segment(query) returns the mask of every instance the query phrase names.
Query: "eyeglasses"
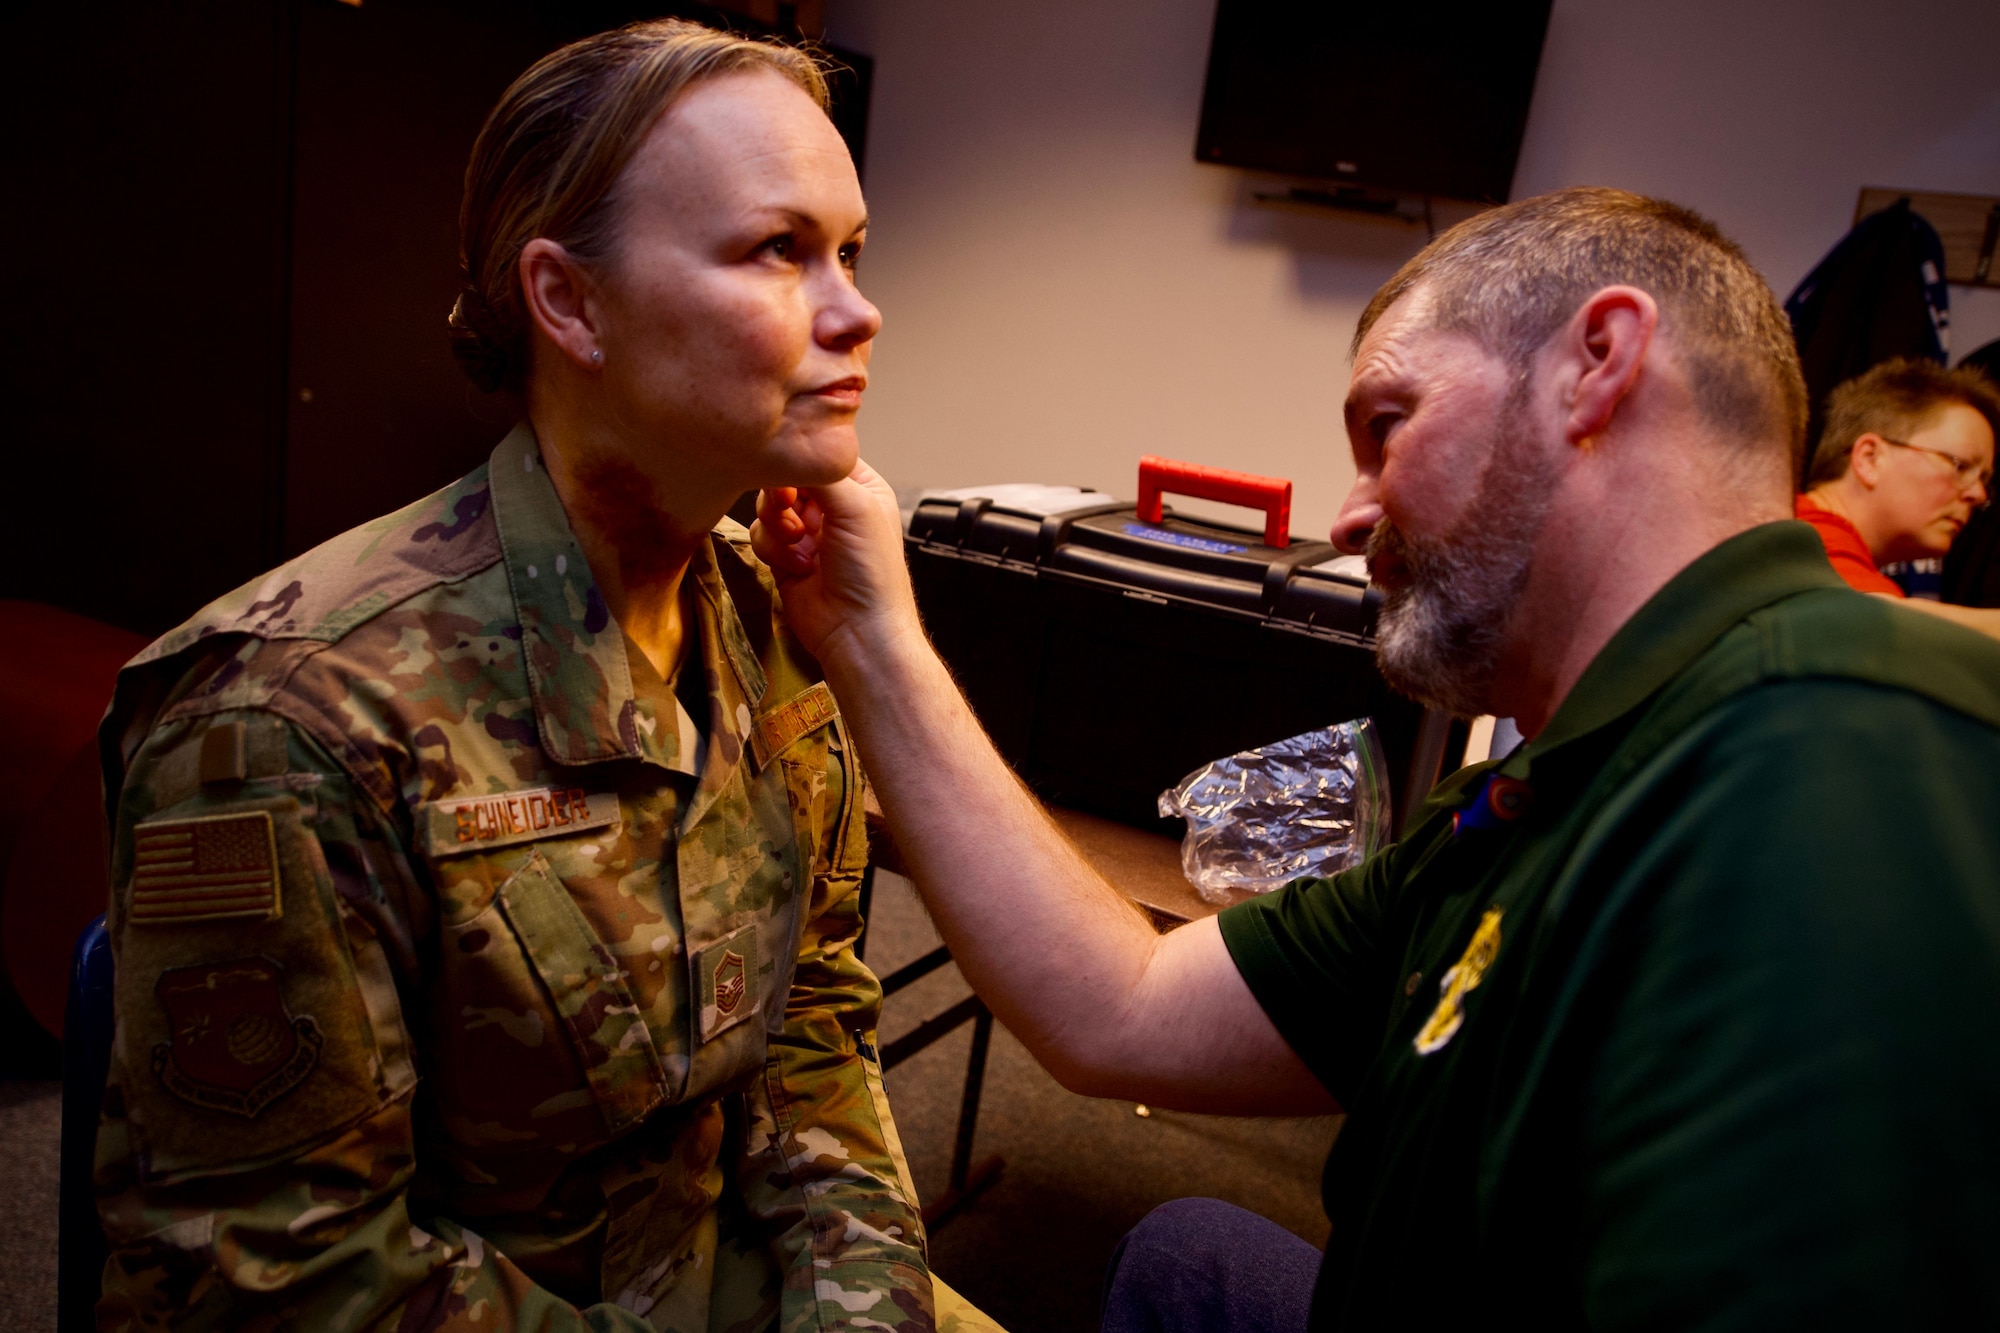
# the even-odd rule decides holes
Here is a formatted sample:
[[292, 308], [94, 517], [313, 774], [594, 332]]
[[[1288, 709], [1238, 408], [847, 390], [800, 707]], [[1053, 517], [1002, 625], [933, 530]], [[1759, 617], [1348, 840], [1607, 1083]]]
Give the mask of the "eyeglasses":
[[1985, 497], [1975, 508], [1983, 508], [1991, 501], [1992, 468], [1982, 468], [1975, 462], [1937, 448], [1912, 443], [1877, 435], [1887, 444], [1932, 455], [1949, 463], [1953, 468], [1958, 486], [1962, 491], [1976, 481]]

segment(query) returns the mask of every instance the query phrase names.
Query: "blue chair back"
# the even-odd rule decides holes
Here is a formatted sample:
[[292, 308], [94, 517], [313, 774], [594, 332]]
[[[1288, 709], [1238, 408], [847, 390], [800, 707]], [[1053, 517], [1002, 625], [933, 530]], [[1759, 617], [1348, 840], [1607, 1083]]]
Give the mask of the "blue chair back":
[[112, 953], [103, 915], [98, 917], [80, 936], [75, 947], [64, 1026], [59, 1199], [59, 1238], [57, 1306], [57, 1333], [84, 1333], [95, 1328], [94, 1310], [101, 1291], [102, 1272], [109, 1253], [96, 1206], [93, 1177], [97, 1129], [107, 1079], [114, 1025]]

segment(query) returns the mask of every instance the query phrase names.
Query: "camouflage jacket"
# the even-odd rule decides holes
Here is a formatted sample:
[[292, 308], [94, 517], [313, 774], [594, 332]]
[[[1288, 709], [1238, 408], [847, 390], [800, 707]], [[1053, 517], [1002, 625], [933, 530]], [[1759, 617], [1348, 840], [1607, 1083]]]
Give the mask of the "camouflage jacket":
[[699, 727], [612, 622], [525, 427], [503, 440], [487, 466], [430, 498], [336, 539], [204, 610], [127, 667], [102, 735], [112, 821], [117, 1033], [96, 1161], [100, 1209], [113, 1250], [99, 1313], [101, 1328], [710, 1329], [930, 1328], [933, 1308], [923, 1235], [873, 1049], [881, 990], [853, 951], [865, 850], [860, 773], [829, 692], [780, 619], [774, 585], [734, 523], [721, 526], [690, 567], [709, 717]]

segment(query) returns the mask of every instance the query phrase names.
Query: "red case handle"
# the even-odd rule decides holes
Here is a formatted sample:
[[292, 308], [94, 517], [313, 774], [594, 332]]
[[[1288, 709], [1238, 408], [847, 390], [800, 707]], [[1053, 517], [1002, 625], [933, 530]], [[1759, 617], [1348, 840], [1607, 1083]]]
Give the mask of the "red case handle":
[[1139, 462], [1137, 516], [1143, 522], [1158, 524], [1163, 520], [1162, 494], [1171, 493], [1258, 508], [1266, 514], [1264, 546], [1284, 549], [1289, 543], [1289, 521], [1292, 487], [1291, 481], [1144, 455]]

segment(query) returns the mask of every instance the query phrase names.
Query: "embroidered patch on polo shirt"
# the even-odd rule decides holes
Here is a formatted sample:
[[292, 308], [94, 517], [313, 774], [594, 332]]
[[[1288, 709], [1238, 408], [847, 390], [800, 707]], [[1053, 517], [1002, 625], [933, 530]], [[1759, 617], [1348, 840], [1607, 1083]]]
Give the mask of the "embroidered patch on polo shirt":
[[817, 682], [784, 703], [758, 717], [752, 730], [751, 741], [754, 756], [760, 768], [796, 740], [837, 717], [839, 711], [829, 687], [823, 682]]
[[1497, 955], [1501, 942], [1500, 923], [1503, 909], [1492, 905], [1485, 911], [1464, 953], [1455, 965], [1440, 978], [1441, 995], [1436, 1007], [1413, 1041], [1414, 1048], [1420, 1055], [1429, 1055], [1445, 1046], [1459, 1030], [1464, 1020], [1464, 1001], [1467, 994], [1478, 986]]
[[435, 802], [420, 806], [420, 832], [427, 853], [435, 857], [472, 852], [538, 839], [561, 836], [616, 824], [620, 818], [618, 797], [613, 793], [589, 793], [581, 788], [539, 788]]
[[280, 879], [274, 827], [270, 813], [260, 810], [225, 815], [147, 822], [134, 826], [135, 853], [128, 918], [136, 925], [169, 925], [237, 919], [260, 921], [276, 920], [281, 914]]

